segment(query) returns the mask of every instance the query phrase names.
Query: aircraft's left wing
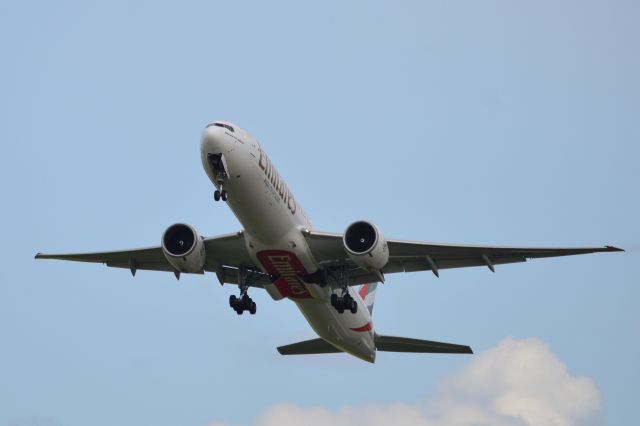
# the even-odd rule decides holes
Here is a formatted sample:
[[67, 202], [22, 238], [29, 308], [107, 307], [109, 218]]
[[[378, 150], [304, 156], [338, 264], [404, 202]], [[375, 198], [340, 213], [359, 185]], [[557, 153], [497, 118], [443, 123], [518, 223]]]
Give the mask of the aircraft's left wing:
[[[269, 277], [260, 273], [248, 254], [244, 241], [243, 233], [235, 233], [204, 239], [206, 258], [204, 271], [216, 273], [221, 282], [237, 284], [238, 268], [242, 267], [254, 272], [260, 276], [252, 282], [253, 286], [260, 287], [265, 283], [270, 282]], [[160, 246], [151, 247], [116, 251], [83, 253], [51, 254], [40, 253], [36, 254], [35, 259], [53, 259], [86, 262], [101, 263], [113, 267], [130, 269], [133, 275], [138, 270], [151, 270], [172, 272], [176, 273], [175, 269], [169, 264]]]
[[[564, 248], [483, 246], [429, 243], [395, 240], [387, 240], [389, 252], [389, 262], [381, 271], [385, 274], [402, 272], [431, 271], [438, 276], [441, 269], [484, 266], [494, 271], [496, 265], [510, 263], [524, 262], [528, 259], [574, 255], [601, 252], [625, 251], [612, 246]], [[314, 257], [321, 265], [330, 266], [346, 266], [350, 285], [379, 281], [378, 276], [358, 268], [348, 257], [342, 243], [342, 235], [338, 234], [309, 231], [306, 237]]]

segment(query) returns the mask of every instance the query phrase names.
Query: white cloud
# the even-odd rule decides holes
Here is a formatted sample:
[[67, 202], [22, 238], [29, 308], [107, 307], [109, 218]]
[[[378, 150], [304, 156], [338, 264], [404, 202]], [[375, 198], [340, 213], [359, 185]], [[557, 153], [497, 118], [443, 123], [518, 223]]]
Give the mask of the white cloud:
[[[566, 426], [585, 421], [597, 413], [600, 403], [599, 391], [589, 378], [571, 376], [562, 362], [540, 340], [505, 338], [495, 347], [484, 352], [471, 361], [461, 373], [443, 383], [437, 399], [429, 405], [435, 406], [437, 415], [430, 418], [437, 423], [451, 415], [461, 405], [474, 409], [476, 415], [482, 413], [489, 418], [496, 419], [490, 424], [525, 425], [541, 425]], [[455, 421], [443, 421], [442, 424], [477, 424], [472, 415]]]
[[539, 339], [521, 339], [505, 338], [495, 347], [475, 356], [461, 372], [441, 383], [434, 398], [419, 404], [394, 404], [345, 406], [335, 410], [284, 403], [273, 406], [258, 418], [257, 425], [262, 426], [316, 425], [349, 426], [414, 425], [423, 426], [464, 426], [479, 425], [512, 426], [532, 425], [539, 426], [567, 426], [589, 422], [598, 413], [600, 402], [599, 391], [589, 378], [571, 376], [562, 362]]

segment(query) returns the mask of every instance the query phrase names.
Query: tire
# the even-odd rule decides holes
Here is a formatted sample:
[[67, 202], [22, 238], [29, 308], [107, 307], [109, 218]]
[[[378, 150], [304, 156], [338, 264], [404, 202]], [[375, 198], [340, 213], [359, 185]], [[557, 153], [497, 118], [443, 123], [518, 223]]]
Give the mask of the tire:
[[242, 315], [242, 314], [244, 311], [245, 310], [241, 307], [238, 307], [236, 310], [236, 311], [238, 315]]
[[356, 302], [354, 301], [352, 301], [350, 309], [351, 313], [353, 314], [357, 313], [358, 306]]
[[219, 201], [221, 196], [221, 194], [219, 190], [216, 190], [214, 193], [214, 199], [215, 201]]
[[249, 311], [251, 315], [255, 315], [257, 310], [257, 306], [255, 302], [252, 301], [251, 304]]
[[235, 295], [231, 295], [229, 298], [229, 303], [230, 307], [235, 309], [237, 302], [237, 297]]
[[222, 190], [221, 193], [221, 197], [222, 201], [227, 201], [228, 197], [227, 192], [226, 190]]
[[340, 306], [337, 309], [337, 310], [339, 314], [343, 314], [344, 310], [344, 307]]
[[337, 294], [333, 293], [330, 297], [330, 302], [333, 307], [336, 307], [338, 302], [338, 298]]
[[251, 305], [252, 301], [250, 297], [246, 294], [242, 296], [241, 306], [245, 309], [249, 309]]

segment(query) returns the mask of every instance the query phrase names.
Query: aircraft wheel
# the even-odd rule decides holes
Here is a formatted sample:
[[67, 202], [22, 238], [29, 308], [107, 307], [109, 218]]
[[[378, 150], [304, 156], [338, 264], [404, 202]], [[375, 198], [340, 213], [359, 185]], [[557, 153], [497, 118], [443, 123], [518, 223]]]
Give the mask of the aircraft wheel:
[[230, 307], [235, 309], [235, 308], [237, 305], [237, 300], [238, 300], [236, 296], [235, 295], [231, 295], [229, 298], [229, 303]]
[[337, 310], [339, 314], [343, 314], [344, 310], [344, 307], [343, 306], [339, 306], [338, 305]]
[[221, 197], [221, 194], [219, 190], [216, 190], [214, 193], [214, 199], [215, 201], [219, 201]]
[[336, 307], [338, 303], [338, 298], [337, 294], [333, 293], [330, 297], [330, 302], [333, 307]]
[[245, 309], [249, 309], [251, 305], [252, 301], [252, 299], [246, 294], [242, 296], [241, 302], [241, 306]]
[[236, 307], [236, 311], [238, 315], [243, 315], [241, 314], [245, 311], [244, 310], [242, 307], [238, 307], [237, 309]]
[[255, 315], [256, 311], [257, 311], [257, 307], [256, 303], [252, 301], [251, 304], [249, 311], [251, 315]]
[[220, 194], [220, 196], [222, 200], [223, 201], [227, 201], [228, 197], [227, 192], [226, 190], [222, 190]]
[[352, 301], [350, 309], [351, 313], [353, 314], [357, 313], [358, 304], [354, 301]]

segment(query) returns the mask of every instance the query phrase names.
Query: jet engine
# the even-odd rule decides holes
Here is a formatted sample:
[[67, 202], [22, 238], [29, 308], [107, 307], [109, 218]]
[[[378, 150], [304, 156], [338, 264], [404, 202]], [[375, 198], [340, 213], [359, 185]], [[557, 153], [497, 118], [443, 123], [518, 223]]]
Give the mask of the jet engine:
[[343, 237], [343, 244], [351, 260], [360, 267], [366, 270], [379, 273], [389, 260], [389, 253], [386, 240], [382, 234], [375, 225], [365, 221], [357, 221], [350, 225], [346, 230]]
[[169, 263], [179, 272], [192, 273], [199, 273], [203, 271], [206, 259], [205, 249], [203, 240], [193, 227], [186, 224], [178, 223], [169, 227], [162, 236], [161, 245], [164, 254]]

